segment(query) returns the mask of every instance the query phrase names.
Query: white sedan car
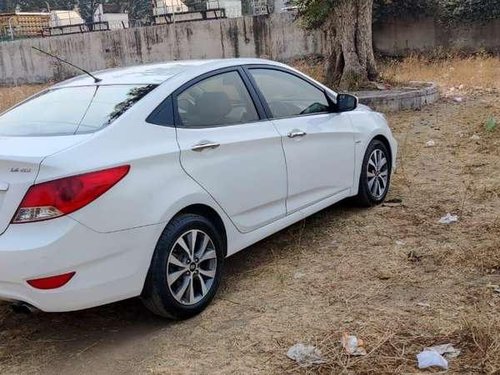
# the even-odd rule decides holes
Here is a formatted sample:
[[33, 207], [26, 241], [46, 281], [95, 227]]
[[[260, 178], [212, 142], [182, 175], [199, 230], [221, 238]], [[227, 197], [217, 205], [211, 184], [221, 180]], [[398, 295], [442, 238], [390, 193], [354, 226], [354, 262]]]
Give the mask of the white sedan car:
[[155, 314], [174, 319], [188, 318], [202, 311], [214, 297], [220, 282], [225, 258], [290, 225], [347, 197], [356, 197], [361, 204], [368, 206], [381, 203], [387, 194], [396, 155], [397, 145], [383, 116], [358, 103], [356, 98], [347, 94], [338, 94], [303, 74], [283, 64], [259, 59], [226, 59], [216, 60], [174, 62], [95, 72], [99, 80], [83, 75], [52, 87], [0, 115], [0, 298], [21, 306], [52, 312], [79, 310], [138, 296]]

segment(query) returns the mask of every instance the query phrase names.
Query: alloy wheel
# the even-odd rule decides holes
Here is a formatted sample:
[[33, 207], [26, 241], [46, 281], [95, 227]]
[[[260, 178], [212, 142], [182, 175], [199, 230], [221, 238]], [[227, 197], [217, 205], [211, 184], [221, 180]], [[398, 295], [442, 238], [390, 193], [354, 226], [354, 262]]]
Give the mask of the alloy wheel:
[[204, 231], [194, 229], [186, 232], [179, 237], [172, 247], [167, 262], [167, 282], [170, 292], [176, 301], [184, 305], [193, 305], [201, 301], [208, 293], [211, 289], [215, 279], [217, 266], [217, 256], [214, 244], [211, 238]]
[[373, 197], [378, 200], [382, 198], [386, 192], [388, 186], [389, 172], [389, 166], [387, 158], [385, 154], [382, 150], [377, 148], [371, 154], [368, 160], [367, 172], [367, 176], [368, 188]]

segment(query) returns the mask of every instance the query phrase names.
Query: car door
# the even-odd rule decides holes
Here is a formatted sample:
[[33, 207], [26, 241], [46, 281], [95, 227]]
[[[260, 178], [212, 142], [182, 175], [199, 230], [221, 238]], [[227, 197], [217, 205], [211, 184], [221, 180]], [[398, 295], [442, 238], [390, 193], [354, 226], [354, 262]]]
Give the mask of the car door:
[[270, 121], [266, 119], [262, 106], [256, 98], [255, 92], [241, 68], [232, 68], [203, 76], [189, 83], [174, 93], [174, 111], [176, 115], [177, 138], [181, 153], [180, 160], [185, 171], [205, 189], [220, 205], [241, 232], [249, 232], [285, 216], [286, 212], [287, 179], [285, 158], [281, 145], [281, 137]]
[[354, 138], [351, 123], [347, 113], [330, 113], [330, 106], [323, 89], [294, 72], [275, 67], [249, 67], [247, 71], [253, 83], [256, 87], [270, 117], [282, 137], [288, 172], [288, 189], [287, 208], [288, 214], [335, 195], [344, 195], [352, 188], [354, 168]]

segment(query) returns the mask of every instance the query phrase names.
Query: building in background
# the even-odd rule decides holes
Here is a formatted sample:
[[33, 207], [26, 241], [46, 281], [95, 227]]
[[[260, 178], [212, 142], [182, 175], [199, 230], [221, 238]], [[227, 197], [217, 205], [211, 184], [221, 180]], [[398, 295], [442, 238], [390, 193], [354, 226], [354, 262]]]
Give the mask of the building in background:
[[85, 22], [78, 12], [74, 10], [55, 10], [50, 12], [50, 27], [60, 27], [78, 25], [84, 24]]
[[154, 24], [165, 24], [194, 21], [215, 19], [226, 18], [225, 9], [220, 6], [220, 0], [187, 0], [186, 3], [180, 0], [153, 0], [153, 14]]
[[209, 0], [207, 3], [207, 9], [217, 9], [221, 8], [225, 10], [225, 16], [228, 18], [234, 18], [242, 16], [242, 0]]
[[[93, 16], [93, 22], [97, 24], [101, 24], [106, 23], [109, 30], [114, 30], [118, 29], [129, 28], [129, 17], [128, 13], [124, 13], [120, 12], [120, 6], [113, 4], [99, 4]], [[99, 27], [98, 25], [95, 26]]]
[[275, 0], [274, 3], [274, 12], [276, 13], [280, 13], [293, 11], [297, 11], [298, 7], [297, 6], [293, 0]]
[[85, 32], [90, 31], [84, 20], [76, 10], [54, 10], [50, 12], [50, 20], [49, 27], [43, 30], [45, 36], [61, 35], [68, 34]]
[[[123, 4], [102, 4], [98, 4], [91, 18], [87, 24], [77, 9], [73, 10], [55, 10], [37, 13], [31, 12], [21, 12], [19, 6], [16, 12], [0, 14], [0, 39], [6, 40], [10, 39], [42, 36], [65, 35], [69, 34], [120, 29], [132, 27], [139, 27], [145, 24], [151, 24], [151, 19], [144, 22], [130, 19], [129, 14], [123, 11]], [[296, 9], [292, 0], [152, 0], [152, 24], [160, 24], [240, 17], [244, 15], [266, 15], [275, 12], [289, 11]]]
[[4, 13], [0, 14], [0, 33], [3, 38], [11, 38], [9, 39], [20, 38], [37, 37], [41, 36], [44, 28], [49, 27], [50, 23], [51, 15], [46, 12], [37, 13], [33, 12], [15, 12], [13, 13]]
[[154, 1], [153, 12], [154, 16], [157, 16], [165, 14], [181, 13], [188, 12], [188, 7], [180, 0], [160, 0]]
[[241, 0], [242, 6], [242, 14], [246, 16], [256, 16], [272, 14], [272, 13], [286, 11], [286, 5], [294, 0]]
[[265, 15], [270, 13], [269, 4], [268, 0], [250, 0], [250, 4], [252, 15], [256, 16], [259, 15]]
[[51, 35], [57, 35], [88, 31], [88, 27], [86, 26], [84, 21], [78, 12], [73, 10], [54, 10], [49, 12], [17, 12], [0, 14], [0, 32], [4, 40], [5, 39], [36, 37]]

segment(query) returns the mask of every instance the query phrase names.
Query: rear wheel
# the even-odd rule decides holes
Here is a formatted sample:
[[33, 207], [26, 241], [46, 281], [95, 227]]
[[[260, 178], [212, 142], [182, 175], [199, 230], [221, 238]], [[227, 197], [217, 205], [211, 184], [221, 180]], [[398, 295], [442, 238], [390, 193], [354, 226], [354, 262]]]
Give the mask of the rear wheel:
[[224, 243], [216, 228], [209, 220], [202, 216], [191, 214], [183, 214], [173, 219], [168, 225], [157, 244], [142, 296], [145, 306], [157, 315], [173, 319], [187, 319], [199, 313], [205, 309], [216, 294], [221, 278], [224, 256]]
[[368, 207], [382, 203], [385, 199], [389, 190], [392, 165], [389, 151], [383, 142], [377, 140], [373, 140], [368, 147], [364, 157], [359, 183], [359, 191], [356, 200], [362, 205]]

